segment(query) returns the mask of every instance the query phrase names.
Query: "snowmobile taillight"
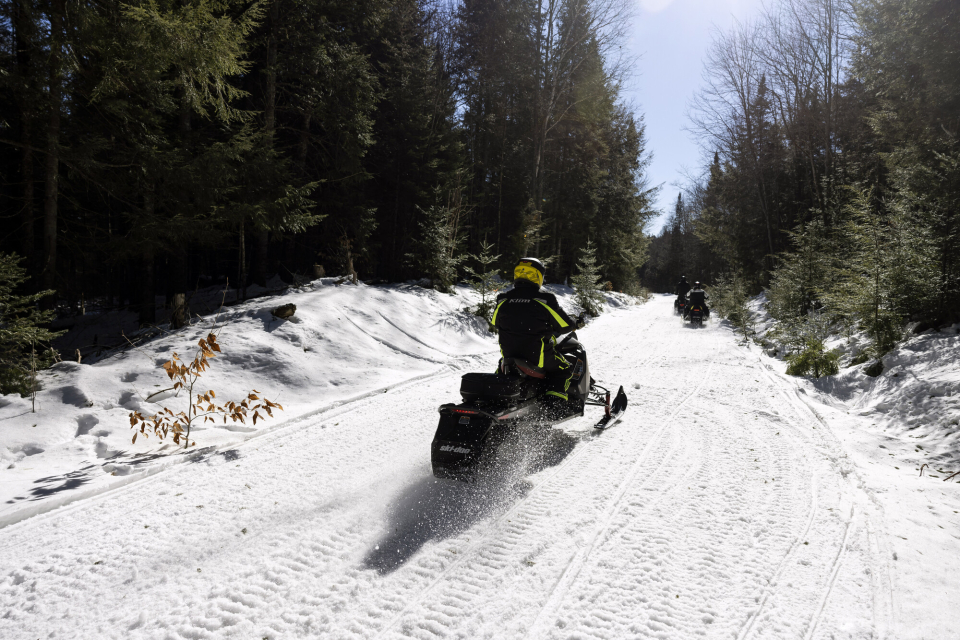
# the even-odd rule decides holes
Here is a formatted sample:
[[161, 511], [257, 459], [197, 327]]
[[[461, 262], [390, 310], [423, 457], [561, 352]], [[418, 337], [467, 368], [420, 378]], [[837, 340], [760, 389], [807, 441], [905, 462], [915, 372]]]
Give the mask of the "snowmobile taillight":
[[455, 413], [467, 415], [479, 415], [479, 412], [471, 410], [461, 409], [453, 409], [454, 414]]

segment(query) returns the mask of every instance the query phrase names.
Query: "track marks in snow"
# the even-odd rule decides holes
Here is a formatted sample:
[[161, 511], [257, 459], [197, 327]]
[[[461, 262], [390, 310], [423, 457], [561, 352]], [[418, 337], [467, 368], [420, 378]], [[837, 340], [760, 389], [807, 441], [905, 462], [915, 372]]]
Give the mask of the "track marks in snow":
[[[642, 468], [654, 443], [659, 440], [662, 434], [681, 413], [686, 403], [699, 392], [705, 382], [710, 379], [713, 367], [708, 365], [701, 381], [688, 395], [678, 402], [672, 412], [663, 419], [662, 424], [642, 452], [619, 485], [616, 492], [611, 499], [586, 546], [581, 547], [567, 565], [557, 582], [548, 595], [547, 600], [535, 619], [527, 637], [535, 638], [542, 635], [544, 625], [549, 624], [557, 618], [561, 605], [571, 586], [578, 576], [587, 560], [599, 544], [606, 542], [606, 533], [618, 511], [628, 489], [637, 490], [630, 485]], [[672, 490], [668, 487], [675, 486], [684, 479], [678, 478], [660, 482], [656, 488], [660, 490], [656, 498], [663, 499]], [[639, 489], [643, 490], [646, 486], [646, 482], [655, 478], [659, 468], [641, 482]], [[675, 448], [663, 458], [672, 462], [676, 452]], [[639, 502], [630, 506], [640, 506]]]
[[810, 513], [806, 525], [800, 534], [794, 540], [789, 550], [777, 566], [768, 585], [764, 590], [756, 611], [752, 614], [738, 635], [738, 640], [743, 640], [749, 636], [757, 619], [759, 618], [764, 606], [778, 584], [779, 579], [785, 567], [794, 557], [797, 549], [807, 536], [817, 513], [817, 478], [814, 474], [811, 479], [811, 500]]
[[[458, 373], [438, 373], [420, 383], [341, 407], [240, 446], [236, 461], [213, 455], [77, 507], [4, 529], [0, 536], [0, 637], [35, 638], [50, 619], [81, 637], [126, 638], [520, 638], [762, 638], [815, 640], [876, 637], [873, 618], [879, 581], [870, 519], [833, 441], [815, 418], [722, 329], [690, 330], [669, 313], [670, 299], [655, 298], [649, 306], [603, 315], [581, 334], [595, 378], [626, 387], [631, 405], [622, 423], [594, 438], [589, 417], [554, 435], [550, 466], [500, 485], [468, 486], [433, 480], [429, 474], [429, 443], [436, 425], [435, 405], [456, 396]], [[439, 357], [386, 321], [379, 326], [397, 349]], [[518, 449], [533, 460], [542, 455], [531, 439]]]
[[622, 637], [638, 634], [682, 638], [719, 634], [733, 622], [728, 619], [731, 607], [744, 605], [730, 598], [730, 582], [749, 582], [760, 569], [760, 562], [751, 556], [778, 538], [768, 533], [765, 520], [773, 512], [782, 517], [793, 506], [787, 499], [791, 486], [768, 491], [757, 492], [757, 482], [750, 490], [750, 476], [742, 476], [740, 445], [753, 445], [751, 456], [758, 456], [765, 473], [776, 457], [758, 445], [763, 439], [731, 443], [727, 419], [711, 426], [711, 418], [722, 418], [708, 411], [709, 393], [701, 401], [691, 403], [684, 420], [675, 425], [673, 436], [688, 444], [687, 454], [669, 462], [681, 469], [689, 469], [691, 473], [677, 482], [675, 477], [656, 487], [650, 501], [656, 503], [649, 510], [625, 509], [613, 535], [587, 562], [581, 581], [569, 589], [571, 595], [560, 608], [566, 613], [555, 627], [590, 637]]

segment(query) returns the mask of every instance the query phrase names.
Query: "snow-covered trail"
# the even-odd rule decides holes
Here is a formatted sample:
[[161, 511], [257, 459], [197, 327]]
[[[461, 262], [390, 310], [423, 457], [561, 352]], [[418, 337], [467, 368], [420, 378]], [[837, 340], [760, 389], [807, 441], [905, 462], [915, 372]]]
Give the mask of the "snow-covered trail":
[[580, 333], [597, 380], [625, 384], [632, 405], [621, 423], [603, 434], [591, 433], [593, 414], [553, 432], [527, 454], [529, 470], [509, 483], [470, 486], [432, 479], [428, 454], [440, 402], [456, 399], [459, 372], [443, 374], [359, 401], [111, 492], [0, 530], [0, 638], [105, 638], [859, 638], [892, 637], [894, 603], [881, 524], [835, 440], [811, 412], [748, 351], [714, 323], [695, 331], [671, 314], [671, 298], [660, 296], [647, 305], [607, 313]]

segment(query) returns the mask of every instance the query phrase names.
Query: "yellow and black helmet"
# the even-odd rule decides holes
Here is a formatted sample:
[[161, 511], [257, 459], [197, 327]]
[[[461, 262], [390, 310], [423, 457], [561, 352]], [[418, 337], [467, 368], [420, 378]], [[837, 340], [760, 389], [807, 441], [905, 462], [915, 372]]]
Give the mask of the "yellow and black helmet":
[[524, 279], [534, 283], [539, 287], [543, 285], [544, 279], [545, 268], [542, 262], [535, 258], [531, 258], [527, 257], [520, 260], [514, 271], [514, 280]]

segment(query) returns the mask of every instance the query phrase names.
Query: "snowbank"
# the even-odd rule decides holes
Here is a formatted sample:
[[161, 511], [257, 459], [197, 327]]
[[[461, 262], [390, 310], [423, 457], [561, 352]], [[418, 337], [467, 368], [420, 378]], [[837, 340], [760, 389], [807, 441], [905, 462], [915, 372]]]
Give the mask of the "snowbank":
[[[459, 287], [451, 296], [410, 284], [381, 286], [352, 285], [339, 278], [322, 278], [298, 289], [290, 289], [279, 295], [260, 297], [207, 316], [182, 330], [165, 334], [92, 363], [63, 362], [40, 374], [41, 391], [37, 394], [35, 414], [30, 400], [13, 395], [0, 396], [0, 527], [81, 498], [91, 496], [187, 460], [195, 460], [265, 432], [290, 425], [341, 404], [452, 369], [470, 369], [496, 353], [496, 339], [484, 322], [466, 311], [477, 300], [468, 287]], [[218, 340], [223, 350], [202, 379], [202, 388], [216, 390], [218, 400], [240, 400], [253, 388], [286, 409], [258, 425], [233, 423], [195, 426], [190, 435], [196, 446], [184, 452], [171, 443], [141, 436], [133, 443], [128, 414], [136, 410], [149, 417], [165, 406], [176, 412], [185, 409], [185, 397], [175, 396], [162, 366], [175, 351], [188, 362], [197, 350], [196, 343], [215, 327], [222, 327]], [[81, 342], [116, 329], [111, 324], [125, 319], [115, 314], [90, 315], [75, 331]], [[548, 286], [572, 314], [576, 311], [571, 288]], [[271, 310], [288, 302], [297, 305], [296, 315], [286, 321], [273, 318]], [[610, 308], [636, 304], [629, 296], [613, 293], [605, 295]]]
[[[865, 373], [872, 361], [856, 365], [849, 364], [868, 342], [864, 335], [836, 336], [825, 345], [842, 353], [840, 374], [814, 379], [785, 376], [786, 363], [769, 355], [761, 357], [768, 367], [780, 372], [782, 379], [795, 388], [796, 396], [812, 410], [841, 444], [854, 465], [856, 482], [882, 511], [892, 564], [890, 598], [903, 638], [928, 638], [930, 629], [956, 629], [957, 611], [956, 575], [960, 572], [960, 485], [960, 431], [960, 324], [937, 331], [911, 336], [883, 358], [883, 372], [875, 378]], [[758, 325], [768, 328], [773, 325], [768, 316], [759, 318]]]
[[[218, 321], [222, 351], [202, 379], [203, 389], [215, 389], [218, 398], [240, 400], [253, 388], [285, 407], [272, 419], [255, 425], [234, 423], [194, 427], [191, 438], [197, 442], [193, 457], [230, 445], [367, 393], [379, 392], [414, 379], [466, 365], [495, 350], [495, 340], [480, 320], [463, 311], [470, 294], [447, 295], [413, 286], [333, 286], [337, 279], [324, 279], [277, 296], [260, 298], [223, 310]], [[188, 459], [171, 444], [140, 436], [134, 445], [128, 418], [130, 410], [152, 415], [165, 406], [177, 412], [184, 407], [184, 396], [174, 397], [169, 379], [160, 367], [175, 351], [186, 360], [192, 359], [198, 341], [215, 327], [213, 314], [180, 331], [169, 333], [90, 365], [64, 362], [41, 374], [36, 413], [31, 412], [31, 400], [12, 395], [0, 397], [0, 526]], [[273, 318], [270, 310], [288, 302], [297, 305], [296, 315], [286, 321]]]
[[[826, 347], [841, 352], [841, 370], [837, 375], [808, 380], [810, 393], [820, 402], [841, 411], [868, 418], [863, 427], [878, 437], [898, 440], [914, 452], [906, 454], [902, 461], [918, 472], [924, 463], [933, 468], [933, 478], [960, 470], [960, 323], [937, 331], [928, 330], [919, 335], [912, 335], [882, 358], [883, 372], [874, 378], [866, 373], [874, 360], [852, 365], [851, 361], [870, 343], [863, 333], [834, 337], [826, 342]], [[751, 309], [755, 314], [759, 335], [765, 335], [775, 324], [765, 309], [766, 296], [760, 295], [751, 302]]]
[[934, 478], [960, 470], [960, 334], [960, 324], [938, 332], [929, 331], [910, 338], [882, 358], [883, 372], [875, 378], [865, 373], [868, 363], [841, 369], [840, 374], [811, 382], [822, 402], [869, 419], [870, 430], [887, 438], [895, 438], [906, 446], [905, 462], [918, 472], [924, 463], [930, 466]]

